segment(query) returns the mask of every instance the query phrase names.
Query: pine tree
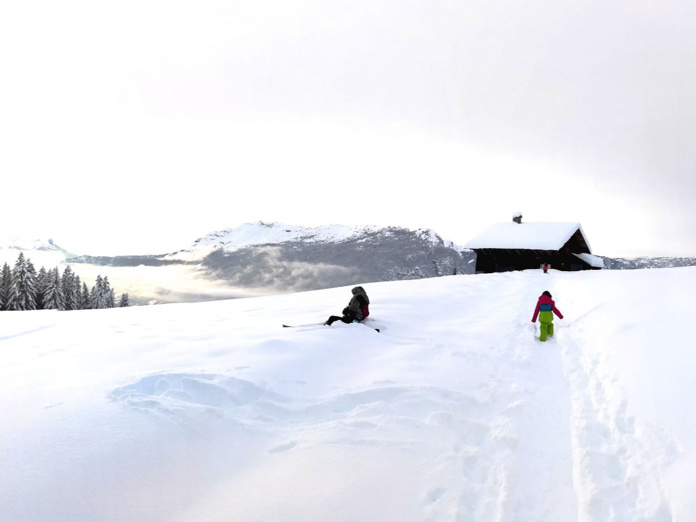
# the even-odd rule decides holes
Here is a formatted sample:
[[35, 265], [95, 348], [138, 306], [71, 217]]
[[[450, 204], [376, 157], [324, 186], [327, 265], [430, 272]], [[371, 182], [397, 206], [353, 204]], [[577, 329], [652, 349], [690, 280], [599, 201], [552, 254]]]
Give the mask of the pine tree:
[[80, 305], [82, 310], [90, 309], [90, 292], [86, 284], [83, 281], [82, 286], [82, 291], [80, 297]]
[[78, 274], [74, 275], [73, 287], [74, 297], [73, 295], [74, 305], [74, 310], [80, 310], [84, 309], [83, 305], [81, 292], [82, 284], [81, 280]]
[[74, 274], [70, 266], [66, 266], [61, 279], [61, 283], [64, 302], [64, 310], [72, 310], [76, 309], [76, 298]]
[[98, 275], [95, 282], [94, 286], [90, 289], [89, 305], [91, 309], [98, 309], [99, 301], [98, 294], [101, 292], [102, 280], [100, 275]]
[[128, 307], [130, 306], [128, 293], [123, 293], [120, 298], [119, 305], [119, 307]]
[[49, 271], [44, 292], [44, 308], [52, 310], [64, 310], [65, 308], [64, 298], [60, 275], [57, 267]]
[[8, 309], [20, 311], [29, 310], [36, 310], [36, 305], [35, 298], [36, 294], [35, 281], [35, 271], [32, 264], [25, 259], [23, 252], [20, 252], [19, 256], [12, 271], [12, 284], [10, 291], [8, 302]]
[[102, 277], [98, 274], [95, 284], [92, 288], [90, 295], [90, 307], [93, 309], [101, 309], [105, 308], [104, 286], [104, 282]]
[[12, 286], [12, 274], [9, 265], [5, 262], [2, 269], [2, 281], [0, 285], [0, 300], [2, 303], [2, 310], [8, 310], [8, 304], [11, 286]]
[[32, 262], [29, 258], [26, 258], [27, 269], [32, 275], [34, 279], [35, 281], [37, 277], [37, 272]]
[[107, 276], [105, 276], [103, 280], [104, 287], [103, 294], [103, 298], [104, 308], [115, 308], [116, 306], [115, 292], [111, 287]]
[[44, 267], [41, 267], [38, 273], [36, 281], [36, 309], [39, 310], [44, 309], [44, 298], [47, 282], [48, 277], [48, 273]]

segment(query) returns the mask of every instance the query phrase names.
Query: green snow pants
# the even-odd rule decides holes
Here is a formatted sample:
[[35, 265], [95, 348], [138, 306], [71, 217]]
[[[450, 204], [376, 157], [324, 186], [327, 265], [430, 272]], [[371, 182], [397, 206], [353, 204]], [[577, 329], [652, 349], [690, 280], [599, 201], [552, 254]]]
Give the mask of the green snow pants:
[[540, 341], [544, 342], [547, 340], [547, 336], [553, 336], [554, 332], [554, 327], [553, 322], [546, 322], [540, 321]]

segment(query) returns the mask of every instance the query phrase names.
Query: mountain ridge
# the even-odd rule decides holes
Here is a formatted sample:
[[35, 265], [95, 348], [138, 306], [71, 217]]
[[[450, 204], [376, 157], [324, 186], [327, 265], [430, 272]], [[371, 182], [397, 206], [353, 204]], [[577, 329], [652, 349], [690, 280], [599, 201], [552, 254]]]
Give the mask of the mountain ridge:
[[[9, 262], [7, 252], [44, 252], [62, 255], [64, 263], [86, 263], [107, 266], [158, 266], [176, 264], [195, 264], [202, 261], [213, 252], [220, 249], [225, 255], [247, 248], [267, 247], [299, 242], [313, 244], [341, 243], [353, 240], [357, 243], [364, 242], [366, 236], [377, 236], [386, 237], [407, 231], [438, 246], [452, 249], [462, 254], [470, 254], [472, 250], [442, 238], [433, 229], [419, 229], [413, 230], [396, 226], [379, 227], [374, 225], [354, 226], [333, 224], [311, 227], [275, 222], [247, 222], [237, 226], [211, 232], [193, 241], [189, 247], [167, 253], [134, 255], [127, 254], [109, 255], [74, 254], [64, 249], [52, 239], [23, 238], [19, 237], [0, 238], [0, 252], [4, 253], [1, 260]], [[617, 257], [597, 256], [604, 260], [604, 268], [614, 270], [666, 268], [688, 266], [696, 266], [696, 257], [645, 256], [627, 257]]]
[[[236, 227], [215, 231], [195, 240], [191, 247], [166, 255], [167, 258], [188, 260], [187, 255], [193, 254], [198, 251], [199, 258], [213, 250], [221, 249], [227, 253], [233, 252], [243, 248], [284, 244], [293, 242], [318, 243], [339, 243], [374, 234], [389, 234], [409, 230], [403, 227], [390, 226], [382, 227], [371, 225], [362, 226], [330, 225], [311, 227], [299, 226], [276, 222], [259, 222], [245, 223]], [[453, 243], [442, 239], [433, 229], [418, 229], [410, 231], [424, 238], [429, 238], [433, 244], [443, 243], [453, 245]], [[469, 250], [462, 247], [457, 247], [461, 250]]]
[[[258, 221], [211, 232], [197, 239], [184, 249], [159, 255], [127, 255], [105, 256], [75, 255], [63, 249], [52, 240], [0, 240], [0, 261], [13, 265], [20, 250], [38, 267], [70, 264], [92, 273], [110, 268], [124, 278], [118, 287], [126, 287], [135, 302], [180, 302], [221, 299], [243, 296], [303, 291], [383, 281], [417, 279], [475, 272], [475, 252], [442, 238], [434, 230], [397, 227], [331, 225], [306, 227], [283, 223]], [[643, 257], [637, 258], [613, 258], [598, 256], [603, 260], [605, 269], [622, 270], [695, 266], [696, 258]]]
[[348, 285], [357, 281], [368, 282], [422, 278], [473, 272], [473, 252], [460, 248], [454, 248], [433, 231], [427, 229], [411, 230], [401, 227], [348, 227], [337, 225], [314, 227], [296, 227], [280, 223], [267, 223], [259, 222], [210, 234], [196, 241], [191, 250], [167, 256], [167, 259], [184, 259], [201, 258], [201, 266], [216, 278], [241, 287], [268, 285], [287, 291], [298, 291]]

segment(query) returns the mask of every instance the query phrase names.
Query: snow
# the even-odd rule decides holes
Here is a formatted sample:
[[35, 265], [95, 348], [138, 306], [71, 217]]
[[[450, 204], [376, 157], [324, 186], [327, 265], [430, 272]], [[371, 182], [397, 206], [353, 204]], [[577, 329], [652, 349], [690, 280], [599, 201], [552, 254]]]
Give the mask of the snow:
[[332, 225], [317, 227], [306, 227], [281, 223], [254, 222], [243, 224], [237, 227], [211, 233], [200, 239], [196, 243], [194, 250], [213, 250], [221, 248], [229, 253], [238, 249], [252, 246], [270, 244], [279, 244], [295, 241], [315, 242], [328, 241], [341, 241], [363, 233], [379, 230], [372, 226], [360, 227], [356, 226]]
[[12, 268], [17, 260], [20, 252], [24, 252], [25, 257], [31, 260], [37, 269], [42, 266], [51, 267], [64, 264], [68, 253], [60, 247], [55, 245], [52, 240], [45, 240], [14, 237], [8, 238], [0, 238], [0, 265], [6, 263]]
[[481, 249], [485, 248], [498, 249], [525, 249], [548, 250], [559, 250], [573, 235], [576, 231], [580, 231], [589, 248], [589, 244], [580, 224], [575, 222], [524, 222], [520, 224], [513, 222], [493, 224], [465, 245], [468, 249]]
[[580, 253], [578, 254], [574, 254], [575, 256], [584, 261], [589, 265], [593, 267], [600, 268], [605, 268], [604, 261], [601, 257], [590, 254], [584, 253]]
[[56, 247], [52, 240], [44, 240], [33, 238], [24, 238], [13, 236], [15, 237], [0, 237], [0, 250], [12, 249], [17, 250], [60, 250], [59, 247]]
[[[366, 284], [373, 311], [367, 324], [281, 328], [281, 323], [318, 324], [347, 304], [351, 287], [276, 296], [201, 303], [72, 312], [2, 312], [0, 363], [0, 520], [30, 522], [130, 521], [510, 521], [645, 521], [696, 520], [696, 415], [692, 406], [696, 395], [693, 311], [696, 304], [696, 267], [656, 270], [568, 272], [534, 271]], [[565, 318], [556, 322], [556, 338], [541, 344], [531, 318], [538, 295], [548, 288]]]

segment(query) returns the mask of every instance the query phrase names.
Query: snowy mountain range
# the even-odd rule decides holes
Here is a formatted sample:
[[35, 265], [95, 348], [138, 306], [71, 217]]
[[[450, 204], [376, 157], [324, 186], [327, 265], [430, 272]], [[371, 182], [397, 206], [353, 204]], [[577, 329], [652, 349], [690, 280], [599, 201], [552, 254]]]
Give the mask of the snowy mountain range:
[[158, 256], [118, 256], [114, 257], [74, 256], [65, 259], [71, 263], [86, 263], [103, 266], [122, 267], [180, 265], [192, 265], [207, 278], [240, 288], [264, 288], [282, 292], [312, 290], [367, 282], [416, 279], [474, 272], [474, 252], [445, 241], [432, 230], [411, 230], [399, 227], [351, 227], [336, 225], [311, 228], [277, 223], [258, 222], [211, 233], [195, 241], [189, 248]]
[[696, 258], [689, 257], [685, 258], [679, 257], [638, 257], [636, 258], [604, 258], [604, 265], [606, 269], [618, 270], [637, 269], [672, 268], [692, 266], [696, 266]]
[[409, 230], [404, 228], [352, 227], [337, 226], [310, 228], [296, 227], [275, 223], [254, 223], [211, 234], [197, 241], [192, 249], [169, 255], [167, 259], [201, 259], [202, 266], [215, 277], [243, 287], [251, 287], [270, 284], [275, 287], [297, 291], [324, 288], [353, 284], [357, 281], [366, 282], [415, 279], [474, 272], [473, 253], [444, 241], [432, 230]]
[[[53, 241], [30, 241], [15, 239], [0, 241], [0, 261], [13, 265], [20, 250], [38, 267], [71, 264], [77, 272], [89, 270], [90, 274], [119, 272], [122, 278], [119, 286], [127, 289], [131, 296], [141, 295], [141, 301], [197, 301], [249, 295], [312, 290], [362, 283], [415, 279], [473, 273], [475, 266], [475, 252], [444, 240], [432, 229], [411, 230], [400, 227], [353, 227], [338, 225], [307, 227], [277, 223], [256, 222], [214, 232], [196, 240], [188, 248], [160, 255], [78, 256], [64, 250]], [[696, 258], [603, 258], [605, 269], [667, 268], [696, 265]], [[145, 293], [137, 279], [148, 278], [151, 284], [155, 272], [161, 280]]]
[[42, 240], [13, 237], [13, 238], [0, 239], [0, 263], [8, 263], [8, 265], [13, 266], [20, 252], [24, 252], [25, 256], [30, 258], [36, 266], [42, 266], [51, 267], [63, 264], [75, 255], [73, 255], [54, 243], [53, 239]]

